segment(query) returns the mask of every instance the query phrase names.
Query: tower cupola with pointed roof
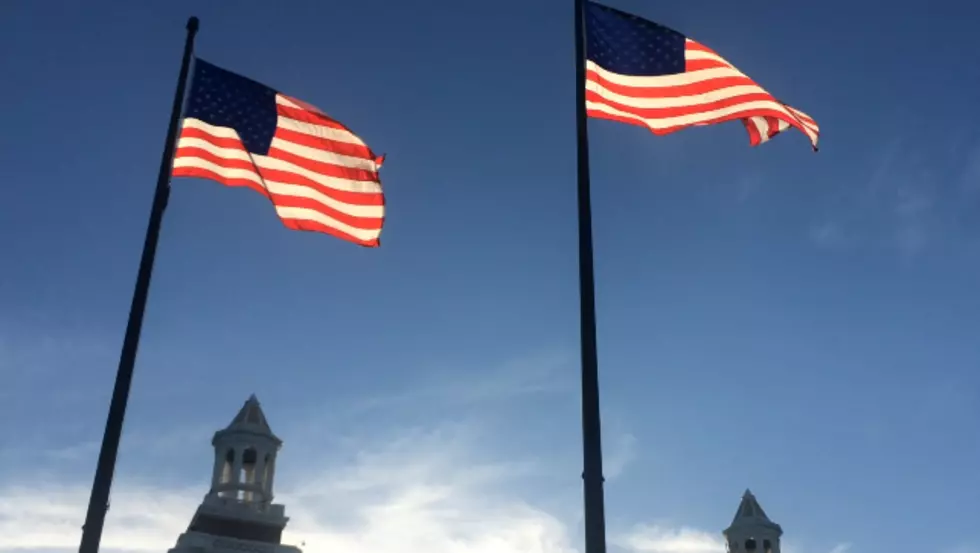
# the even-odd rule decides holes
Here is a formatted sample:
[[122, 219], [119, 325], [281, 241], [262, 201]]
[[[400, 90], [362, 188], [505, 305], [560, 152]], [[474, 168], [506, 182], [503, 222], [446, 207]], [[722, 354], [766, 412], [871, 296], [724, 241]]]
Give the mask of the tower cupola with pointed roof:
[[735, 516], [731, 524], [724, 532], [729, 553], [780, 553], [780, 539], [783, 533], [782, 528], [768, 517], [756, 498], [750, 490], [746, 490], [742, 498]]
[[244, 404], [229, 426], [215, 433], [212, 442], [215, 449], [215, 460], [210, 493], [220, 497], [233, 498], [246, 502], [268, 503], [272, 501], [275, 470], [275, 458], [283, 442], [274, 435], [254, 393]]
[[245, 403], [228, 426], [213, 435], [214, 459], [211, 486], [195, 513], [186, 531], [178, 537], [177, 543], [168, 553], [235, 553], [248, 552], [271, 553], [302, 553], [299, 548], [281, 544], [282, 534], [288, 522], [283, 505], [273, 503], [273, 487], [276, 465], [276, 458], [282, 442], [272, 431], [254, 393]]

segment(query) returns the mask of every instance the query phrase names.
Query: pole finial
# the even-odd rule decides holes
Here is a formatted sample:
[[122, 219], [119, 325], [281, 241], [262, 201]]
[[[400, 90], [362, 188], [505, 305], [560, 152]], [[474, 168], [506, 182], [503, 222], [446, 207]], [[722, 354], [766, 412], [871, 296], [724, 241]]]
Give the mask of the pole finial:
[[199, 19], [195, 16], [191, 16], [188, 20], [186, 28], [189, 32], [194, 33], [198, 32], [199, 26]]

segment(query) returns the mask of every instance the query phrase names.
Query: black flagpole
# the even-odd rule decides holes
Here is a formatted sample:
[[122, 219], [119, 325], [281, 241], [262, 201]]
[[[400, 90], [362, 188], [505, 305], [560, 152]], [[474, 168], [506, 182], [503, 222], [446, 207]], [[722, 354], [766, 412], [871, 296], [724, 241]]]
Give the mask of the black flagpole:
[[595, 295], [588, 136], [585, 91], [586, 69], [585, 24], [585, 0], [575, 0], [576, 110], [579, 255], [582, 422], [583, 433], [585, 553], [605, 553], [606, 549], [600, 413], [596, 329]]
[[79, 549], [79, 553], [98, 553], [109, 500], [110, 492], [134, 368], [140, 335], [163, 214], [169, 197], [169, 186], [172, 163], [189, 68], [199, 21], [195, 16], [187, 21], [187, 36], [166, 140], [136, 283], [101, 448]]

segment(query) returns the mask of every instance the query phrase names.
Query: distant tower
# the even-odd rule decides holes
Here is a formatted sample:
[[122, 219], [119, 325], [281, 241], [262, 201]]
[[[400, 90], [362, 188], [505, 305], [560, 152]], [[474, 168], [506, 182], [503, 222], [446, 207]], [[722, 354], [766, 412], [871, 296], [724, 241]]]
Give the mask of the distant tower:
[[284, 513], [284, 505], [272, 504], [276, 456], [283, 442], [273, 434], [256, 396], [252, 394], [228, 427], [215, 433], [212, 441], [215, 451], [211, 487], [195, 514], [186, 532], [179, 537], [176, 546], [168, 553], [207, 553], [230, 550], [241, 551], [261, 551], [271, 553], [302, 553], [297, 547], [281, 545], [281, 536], [288, 520]]
[[783, 532], [780, 526], [770, 520], [751, 491], [746, 490], [731, 525], [723, 532], [727, 543], [727, 548], [730, 553], [780, 553], [780, 539]]

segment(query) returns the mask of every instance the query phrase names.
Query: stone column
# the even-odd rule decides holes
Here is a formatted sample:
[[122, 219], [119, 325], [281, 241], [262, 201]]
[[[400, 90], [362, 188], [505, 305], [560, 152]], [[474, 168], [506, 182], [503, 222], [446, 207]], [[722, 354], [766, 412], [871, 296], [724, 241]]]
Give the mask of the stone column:
[[274, 497], [273, 488], [276, 463], [276, 457], [274, 453], [270, 458], [268, 472], [267, 481], [263, 484], [265, 485], [267, 501], [271, 503]]
[[226, 451], [215, 449], [215, 459], [213, 469], [211, 489], [211, 493], [215, 493], [221, 482], [225, 461], [225, 457]]
[[230, 483], [235, 484], [239, 484], [241, 481], [241, 474], [243, 466], [243, 460], [244, 450], [239, 450], [239, 448], [234, 448], [234, 458], [232, 466], [232, 472], [230, 480]]
[[254, 469], [254, 484], [257, 489], [262, 491], [257, 492], [262, 500], [266, 499], [265, 486], [265, 473], [266, 465], [265, 461], [266, 457], [265, 451], [257, 450], [257, 457]]

